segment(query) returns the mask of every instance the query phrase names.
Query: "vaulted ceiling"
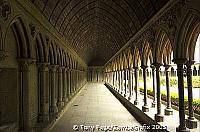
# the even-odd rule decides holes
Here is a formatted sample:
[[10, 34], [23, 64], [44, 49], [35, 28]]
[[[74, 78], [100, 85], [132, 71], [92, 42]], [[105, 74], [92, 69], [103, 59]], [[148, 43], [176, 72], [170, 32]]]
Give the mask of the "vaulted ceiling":
[[168, 0], [30, 0], [63, 37], [66, 41], [67, 45], [68, 43], [88, 65], [103, 65], [119, 50], [124, 46], [127, 42], [142, 26], [166, 4]]

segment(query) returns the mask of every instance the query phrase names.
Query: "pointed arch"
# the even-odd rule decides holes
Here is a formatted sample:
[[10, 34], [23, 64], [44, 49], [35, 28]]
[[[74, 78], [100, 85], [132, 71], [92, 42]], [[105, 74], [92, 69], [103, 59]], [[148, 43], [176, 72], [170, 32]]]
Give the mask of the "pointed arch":
[[24, 22], [22, 18], [20, 17], [15, 18], [12, 22], [10, 26], [14, 34], [15, 39], [17, 43], [17, 54], [18, 58], [33, 58], [33, 56], [32, 49], [31, 49], [29, 37], [31, 35], [28, 35], [26, 27]]
[[196, 43], [197, 37], [198, 39], [198, 35], [200, 32], [200, 16], [199, 12], [197, 12], [193, 10], [189, 10], [186, 14], [184, 18], [183, 19], [176, 36], [178, 36], [177, 37], [175, 41], [174, 50], [174, 59], [178, 59], [180, 58], [184, 59], [193, 60], [194, 58], [194, 51]]

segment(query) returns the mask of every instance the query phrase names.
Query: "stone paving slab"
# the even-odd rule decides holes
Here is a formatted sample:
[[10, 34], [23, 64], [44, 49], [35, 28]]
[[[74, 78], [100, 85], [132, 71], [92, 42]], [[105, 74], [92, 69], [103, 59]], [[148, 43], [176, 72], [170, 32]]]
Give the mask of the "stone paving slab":
[[[135, 128], [135, 131], [139, 132], [138, 127], [142, 127], [141, 125], [127, 110], [102, 83], [89, 83], [80, 91], [82, 92], [78, 93], [76, 99], [71, 104], [64, 114], [58, 120], [50, 130], [50, 132], [74, 132], [73, 127], [75, 125], [79, 126], [79, 131], [83, 131], [83, 126], [80, 125], [89, 126], [93, 126], [95, 127], [94, 131], [96, 132], [106, 130], [104, 126], [126, 126], [130, 127], [129, 129], [130, 131], [131, 127]], [[118, 132], [125, 132], [129, 130], [120, 130], [119, 127], [115, 127], [115, 131], [113, 128], [113, 131]], [[93, 131], [92, 128], [84, 129], [89, 131]], [[142, 129], [141, 132], [145, 132]]]

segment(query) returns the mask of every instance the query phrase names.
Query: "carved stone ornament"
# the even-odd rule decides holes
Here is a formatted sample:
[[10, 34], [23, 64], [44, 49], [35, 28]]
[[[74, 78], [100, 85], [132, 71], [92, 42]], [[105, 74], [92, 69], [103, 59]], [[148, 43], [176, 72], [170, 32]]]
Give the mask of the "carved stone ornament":
[[10, 13], [11, 15], [11, 5], [9, 1], [10, 0], [0, 0], [0, 13], [2, 18], [3, 16], [4, 20], [7, 20], [9, 15]]
[[34, 24], [29, 24], [30, 32], [31, 32], [31, 36], [34, 38], [36, 36], [37, 32], [36, 28]]

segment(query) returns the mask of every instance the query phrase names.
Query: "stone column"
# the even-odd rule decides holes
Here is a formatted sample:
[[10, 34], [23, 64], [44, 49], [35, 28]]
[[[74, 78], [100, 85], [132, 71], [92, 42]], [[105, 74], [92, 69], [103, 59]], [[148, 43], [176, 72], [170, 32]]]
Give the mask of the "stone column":
[[142, 111], [144, 112], [148, 112], [149, 110], [149, 108], [147, 104], [147, 93], [146, 80], [146, 71], [148, 66], [143, 65], [143, 66], [140, 67], [143, 69], [143, 73], [144, 87], [144, 105], [142, 107]]
[[158, 122], [163, 122], [164, 121], [164, 117], [161, 113], [161, 99], [160, 84], [160, 66], [163, 64], [158, 63], [154, 63], [154, 65], [156, 68], [156, 79], [157, 93], [157, 114], [155, 114], [155, 120]]
[[153, 87], [153, 98], [152, 107], [155, 108], [156, 102], [156, 95], [155, 82], [155, 66], [151, 65], [152, 71]]
[[67, 88], [67, 80], [68, 82], [67, 77], [67, 68], [64, 68], [63, 71], [63, 99], [62, 100], [65, 104], [66, 105], [68, 101], [67, 94], [68, 90], [67, 92], [68, 89]]
[[63, 69], [66, 67], [58, 67], [58, 107], [60, 111], [63, 109], [64, 105], [64, 103], [62, 99], [63, 97]]
[[[74, 70], [74, 82], [75, 90], [75, 94], [77, 92], [78, 88], [77, 83], [78, 85], [77, 74], [77, 70]], [[96, 73], [96, 72], [95, 71], [95, 73]]]
[[72, 99], [71, 98], [72, 89], [71, 88], [71, 84], [70, 73], [70, 69], [68, 69], [67, 72], [67, 80], [68, 86], [67, 84], [68, 89], [67, 96], [68, 96], [68, 100]]
[[115, 70], [114, 72], [113, 70], [112, 75], [113, 87], [115, 90]]
[[186, 63], [187, 69], [187, 79], [188, 95], [188, 100], [189, 112], [189, 116], [186, 120], [186, 126], [191, 129], [196, 128], [197, 128], [197, 122], [199, 122], [195, 119], [193, 109], [193, 93], [192, 88], [193, 90], [192, 81], [192, 72], [191, 65], [194, 64], [195, 61], [190, 61], [192, 60], [186, 62], [188, 63]]
[[135, 88], [134, 86], [135, 94], [135, 98], [134, 105], [138, 105], [139, 104], [138, 97], [138, 67], [134, 67], [134, 71], [135, 81]]
[[115, 89], [117, 92], [118, 88], [118, 77], [117, 73], [119, 72], [115, 71]]
[[172, 115], [173, 113], [173, 111], [171, 107], [171, 98], [170, 93], [169, 78], [169, 74], [170, 70], [169, 72], [170, 65], [165, 64], [164, 66], [165, 68], [166, 80], [166, 84], [167, 98], [167, 106], [165, 110], [165, 115]]
[[20, 76], [21, 78], [20, 82], [21, 90], [20, 88], [21, 96], [21, 106], [20, 113], [21, 117], [20, 121], [21, 119], [20, 125], [21, 129], [22, 129], [27, 132], [31, 132], [32, 131], [31, 114], [31, 95], [30, 91], [31, 87], [30, 70], [30, 65], [33, 64], [34, 60], [30, 59], [21, 59], [19, 60], [20, 68]]
[[121, 71], [121, 93], [123, 96], [124, 88], [124, 73], [122, 69]]
[[134, 73], [133, 68], [131, 68], [132, 72], [131, 73], [131, 84], [132, 96], [134, 95], [134, 91], [133, 93], [134, 89]]
[[71, 96], [73, 96], [74, 92], [74, 88], [73, 75], [73, 69], [70, 69], [70, 86], [71, 92]]
[[124, 97], [126, 97], [127, 91], [127, 70], [125, 68], [124, 73], [124, 81], [125, 79], [124, 88]]
[[178, 89], [179, 93], [178, 91], [179, 97], [179, 119], [180, 125], [176, 128], [176, 132], [188, 132], [190, 131], [186, 128], [185, 115], [185, 111], [184, 96], [184, 79], [183, 75], [184, 71], [183, 66], [187, 60], [185, 59], [178, 59], [173, 61], [177, 64], [177, 68], [178, 84]]
[[39, 122], [48, 122], [49, 120], [49, 77], [48, 72], [49, 74], [49, 68], [48, 70], [49, 63], [38, 63], [39, 84], [38, 83], [39, 87], [39, 92], [40, 96], [39, 94], [40, 100], [39, 98], [40, 103], [38, 104], [40, 104], [39, 109]]
[[55, 65], [50, 65], [50, 83], [51, 93], [50, 91], [51, 97], [50, 111], [50, 115], [54, 118], [56, 116], [57, 116], [58, 109], [57, 106], [57, 102], [55, 98], [56, 98], [56, 77], [57, 67], [59, 66]]
[[118, 91], [120, 94], [121, 84], [121, 73], [119, 69], [118, 74]]
[[131, 68], [129, 68], [128, 73], [129, 74], [128, 78], [129, 76], [128, 81], [129, 95], [128, 100], [131, 100], [132, 94], [132, 84], [131, 86], [132, 82], [132, 75], [131, 71], [132, 73]]

